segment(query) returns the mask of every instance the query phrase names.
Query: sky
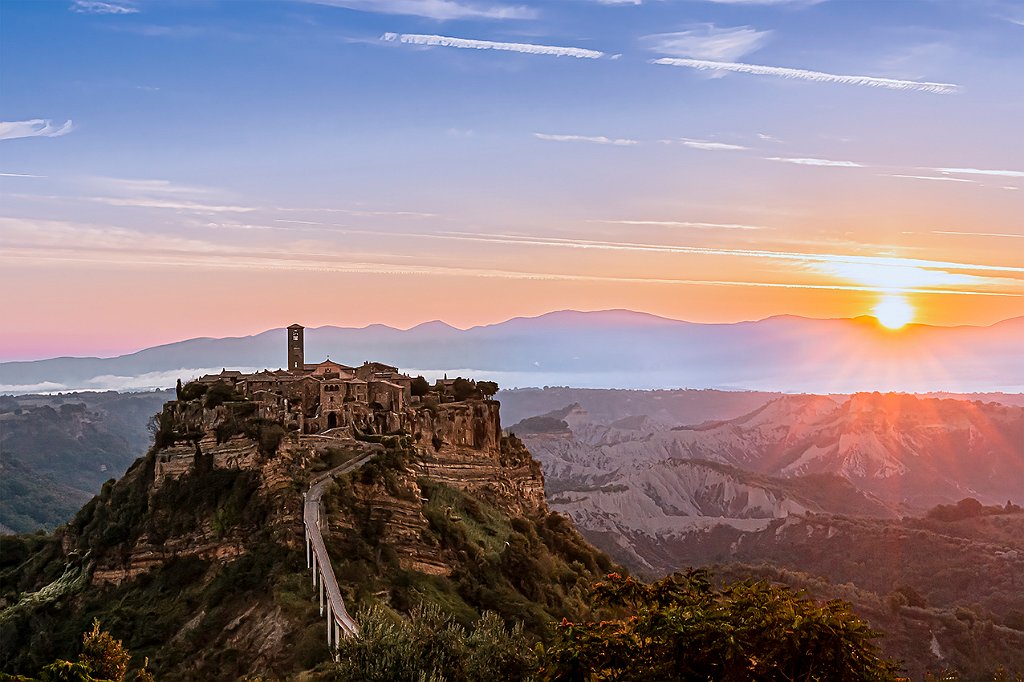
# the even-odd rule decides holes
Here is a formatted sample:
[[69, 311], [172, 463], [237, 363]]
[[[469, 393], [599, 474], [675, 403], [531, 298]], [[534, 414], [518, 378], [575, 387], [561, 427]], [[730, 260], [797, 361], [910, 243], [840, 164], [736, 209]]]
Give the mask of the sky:
[[184, 338], [249, 334], [286, 324], [407, 327], [436, 318], [462, 328], [561, 309], [630, 309], [699, 322], [730, 322], [790, 314], [824, 318], [866, 315], [880, 308], [934, 325], [985, 325], [1024, 314], [1024, 8], [1018, 0], [273, 0], [4, 0], [0, 5], [0, 281], [4, 324], [0, 360], [123, 353]]

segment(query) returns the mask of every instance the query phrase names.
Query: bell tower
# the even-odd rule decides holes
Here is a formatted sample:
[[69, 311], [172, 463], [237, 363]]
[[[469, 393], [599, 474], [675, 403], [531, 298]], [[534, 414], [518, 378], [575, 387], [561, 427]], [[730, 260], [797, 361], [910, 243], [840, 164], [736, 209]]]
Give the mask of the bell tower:
[[288, 343], [287, 341], [288, 364], [289, 371], [303, 371], [304, 367], [304, 327], [298, 324], [294, 324], [287, 327]]

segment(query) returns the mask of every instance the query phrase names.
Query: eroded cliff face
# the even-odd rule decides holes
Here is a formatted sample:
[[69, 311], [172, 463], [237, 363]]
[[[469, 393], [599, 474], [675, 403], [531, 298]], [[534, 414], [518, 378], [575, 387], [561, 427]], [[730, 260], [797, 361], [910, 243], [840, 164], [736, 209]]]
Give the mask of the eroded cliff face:
[[[247, 553], [250, 538], [257, 529], [268, 533], [291, 550], [302, 544], [301, 502], [308, 480], [333, 457], [357, 457], [368, 452], [386, 450], [378, 441], [398, 438], [373, 431], [395, 425], [407, 451], [396, 475], [399, 485], [358, 485], [358, 494], [378, 518], [386, 520], [386, 534], [399, 548], [405, 566], [437, 575], [450, 573], [449, 560], [435, 547], [420, 540], [427, 525], [418, 481], [426, 477], [478, 496], [513, 516], [547, 513], [540, 467], [518, 441], [502, 438], [499, 407], [496, 401], [467, 401], [380, 415], [367, 414], [356, 428], [336, 429], [329, 435], [301, 435], [259, 418], [257, 411], [235, 403], [207, 409], [198, 403], [171, 402], [167, 404], [161, 417], [165, 430], [164, 447], [155, 447], [118, 485], [135, 491], [135, 512], [142, 516], [130, 527], [117, 550], [94, 554], [93, 584], [117, 584], [144, 574], [174, 558], [193, 557], [222, 563]], [[64, 540], [65, 549], [84, 551], [81, 534], [70, 528]], [[105, 509], [116, 501], [99, 499], [98, 506]]]
[[420, 454], [410, 464], [413, 473], [479, 494], [515, 515], [538, 513], [547, 509], [540, 466], [518, 440], [502, 437], [498, 403], [494, 401], [469, 401], [439, 406], [436, 411], [418, 410], [412, 423], [412, 433]]

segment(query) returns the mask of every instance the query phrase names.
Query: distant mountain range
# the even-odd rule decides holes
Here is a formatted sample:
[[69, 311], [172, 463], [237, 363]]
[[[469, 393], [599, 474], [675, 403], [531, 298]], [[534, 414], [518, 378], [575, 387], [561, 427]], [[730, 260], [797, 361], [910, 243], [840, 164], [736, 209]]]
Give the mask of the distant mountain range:
[[[1024, 316], [986, 327], [937, 327], [912, 324], [897, 333], [884, 329], [871, 318], [821, 320], [787, 316], [730, 324], [699, 324], [621, 310], [595, 312], [564, 311], [460, 330], [438, 321], [403, 330], [377, 325], [360, 328], [323, 327], [306, 330], [306, 357], [312, 361], [328, 357], [351, 365], [377, 358], [429, 377], [461, 374], [498, 381], [503, 387], [557, 385], [629, 388], [718, 388], [794, 392], [843, 393], [867, 390], [926, 392], [1024, 391], [1024, 356], [1019, 347], [1024, 334]], [[0, 364], [0, 392], [17, 393], [70, 390], [137, 390], [173, 386], [174, 380], [224, 368], [278, 368], [285, 364], [284, 329], [274, 329], [251, 337], [190, 339], [111, 358], [65, 358]]]

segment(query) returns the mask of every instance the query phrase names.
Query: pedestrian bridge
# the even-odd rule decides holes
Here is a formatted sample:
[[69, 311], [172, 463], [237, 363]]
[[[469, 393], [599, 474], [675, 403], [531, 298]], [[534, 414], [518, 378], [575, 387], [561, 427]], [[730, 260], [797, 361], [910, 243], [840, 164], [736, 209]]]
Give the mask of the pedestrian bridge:
[[337, 648], [341, 637], [356, 636], [359, 631], [358, 625], [348, 612], [343, 601], [320, 528], [324, 518], [321, 499], [327, 485], [333, 477], [348, 473], [360, 467], [374, 457], [378, 452], [371, 452], [353, 461], [334, 468], [315, 478], [305, 494], [303, 517], [305, 535], [307, 567], [311, 569], [313, 588], [318, 591], [321, 617], [326, 613], [328, 646], [333, 653]]

